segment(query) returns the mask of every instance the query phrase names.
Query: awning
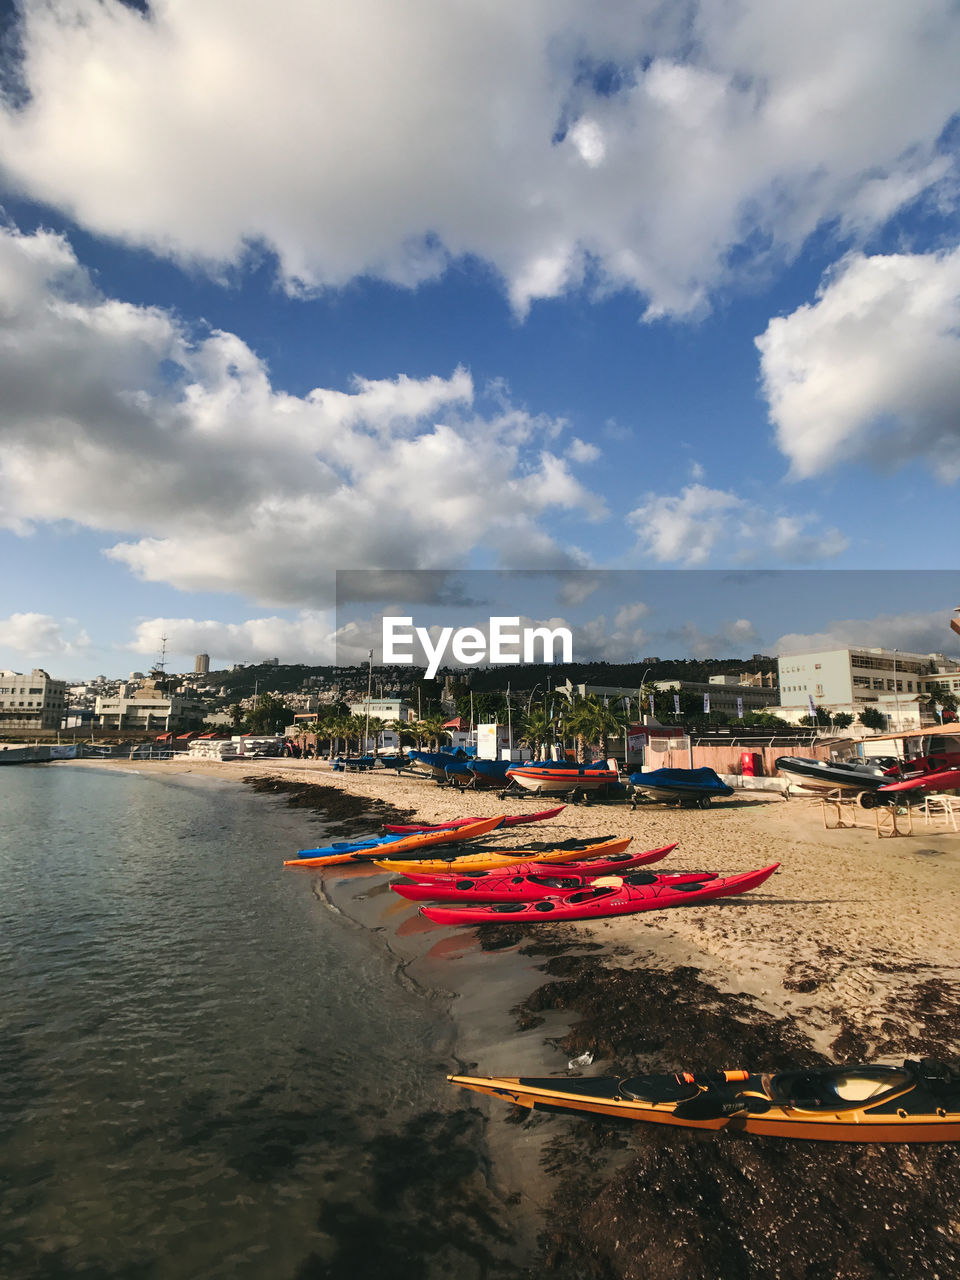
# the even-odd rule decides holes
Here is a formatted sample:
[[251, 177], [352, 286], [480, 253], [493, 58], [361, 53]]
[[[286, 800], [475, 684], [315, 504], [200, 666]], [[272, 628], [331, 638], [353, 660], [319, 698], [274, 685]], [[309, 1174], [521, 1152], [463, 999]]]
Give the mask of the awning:
[[861, 740], [867, 742], [882, 740], [895, 740], [934, 736], [960, 736], [960, 723], [951, 722], [943, 725], [934, 725], [912, 730], [907, 730], [879, 735], [872, 735]]

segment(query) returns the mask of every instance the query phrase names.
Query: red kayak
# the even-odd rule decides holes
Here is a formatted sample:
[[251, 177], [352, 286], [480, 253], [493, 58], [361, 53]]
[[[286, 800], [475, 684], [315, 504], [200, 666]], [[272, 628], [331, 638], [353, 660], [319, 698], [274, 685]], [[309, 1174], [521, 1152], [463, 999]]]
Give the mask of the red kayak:
[[901, 781], [883, 785], [877, 789], [877, 794], [882, 795], [894, 793], [950, 791], [960, 789], [960, 768], [951, 768], [925, 774]]
[[[458, 874], [454, 872], [455, 862], [448, 863], [442, 871], [429, 871], [412, 866], [402, 873], [415, 878], [417, 883], [429, 882], [447, 887], [467, 878], [475, 881], [482, 878], [536, 874], [576, 874], [598, 876], [609, 874], [617, 875], [636, 867], [661, 861], [676, 848], [678, 844], [674, 843], [664, 847], [636, 854], [624, 853], [563, 863], [552, 863], [545, 861], [523, 861], [501, 865], [487, 869], [462, 869]], [[394, 869], [384, 860], [379, 864], [386, 870]]]
[[[441, 830], [449, 830], [481, 821], [479, 818], [462, 818], [450, 820], [446, 823], [414, 825], [398, 825], [384, 824], [383, 829], [390, 833], [418, 833]], [[531, 814], [506, 816], [500, 824], [505, 827], [532, 823], [549, 819], [558, 815], [566, 806], [562, 805], [555, 808]]]
[[485, 905], [446, 907], [420, 907], [421, 914], [435, 923], [472, 925], [517, 922], [569, 921], [631, 914], [649, 910], [684, 905], [741, 894], [761, 884], [781, 865], [777, 863], [759, 870], [718, 878], [711, 882], [696, 881], [688, 884], [632, 886], [625, 883], [618, 887], [594, 887], [531, 903], [511, 901]]
[[[437, 884], [436, 879], [389, 885], [394, 892], [411, 901], [463, 902], [468, 903], [533, 902], [592, 887], [600, 880], [610, 878], [610, 873], [603, 875], [569, 874], [563, 866], [551, 871], [519, 875], [492, 875], [479, 879], [463, 877], [450, 884]], [[719, 878], [716, 872], [678, 872], [658, 874], [643, 869], [627, 870], [622, 877], [623, 884], [632, 886], [664, 884], [671, 885], [705, 882]]]

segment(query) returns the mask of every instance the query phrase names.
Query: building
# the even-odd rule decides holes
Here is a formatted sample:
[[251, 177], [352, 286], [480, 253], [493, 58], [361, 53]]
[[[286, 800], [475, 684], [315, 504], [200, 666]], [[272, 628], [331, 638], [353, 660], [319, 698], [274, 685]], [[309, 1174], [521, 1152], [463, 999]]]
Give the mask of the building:
[[[743, 712], [756, 711], [777, 705], [778, 701], [775, 672], [747, 673], [711, 676], [706, 683], [677, 680], [646, 681], [646, 688], [668, 693], [688, 692], [698, 695], [710, 694], [710, 711], [727, 714], [733, 719], [738, 718], [738, 699], [742, 700]], [[632, 713], [632, 707], [636, 703], [641, 720], [649, 709], [638, 688], [611, 687], [588, 684], [574, 684], [568, 680], [554, 690], [573, 701], [577, 698], [595, 697], [615, 706], [618, 702]]]
[[876, 647], [853, 647], [781, 655], [778, 661], [782, 715], [795, 721], [810, 713], [810, 702], [831, 714], [846, 713], [858, 717], [866, 708], [874, 708], [885, 716], [889, 731], [916, 728], [935, 723], [935, 686], [940, 685], [960, 695], [960, 664], [937, 653], [925, 654]]
[[706, 682], [673, 680], [652, 682], [659, 692], [671, 692], [692, 694], [699, 698], [708, 696], [710, 713], [721, 713], [734, 720], [751, 712], [758, 712], [779, 706], [779, 695], [773, 671], [764, 673], [723, 674], [712, 676]]
[[0, 670], [0, 732], [11, 731], [23, 732], [60, 729], [66, 705], [66, 681], [52, 679], [43, 669], [33, 669], [28, 675], [10, 670]]
[[362, 717], [368, 716], [386, 721], [396, 720], [411, 721], [417, 719], [414, 707], [398, 695], [385, 697], [365, 699], [348, 704], [350, 714]]
[[149, 680], [141, 688], [128, 697], [105, 695], [97, 697], [95, 708], [95, 720], [101, 729], [147, 733], [197, 727], [204, 721], [206, 710], [204, 702], [191, 694], [170, 693], [157, 686], [160, 682]]
[[210, 659], [208, 654], [204, 653], [196, 654], [195, 661], [194, 674], [207, 675], [210, 670]]

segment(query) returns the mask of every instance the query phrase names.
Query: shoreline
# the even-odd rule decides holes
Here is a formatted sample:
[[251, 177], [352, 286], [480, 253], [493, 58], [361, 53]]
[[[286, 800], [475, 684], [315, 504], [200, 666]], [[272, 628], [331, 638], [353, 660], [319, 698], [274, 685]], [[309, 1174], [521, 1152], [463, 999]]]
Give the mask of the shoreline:
[[[454, 1023], [457, 1069], [483, 1074], [590, 1074], [738, 1066], [767, 1070], [824, 1061], [901, 1060], [906, 1056], [960, 1057], [960, 835], [919, 825], [914, 836], [881, 840], [869, 829], [823, 830], [818, 804], [743, 795], [703, 811], [620, 805], [569, 806], [548, 823], [505, 830], [497, 839], [505, 848], [569, 836], [632, 834], [635, 849], [681, 841], [663, 867], [739, 871], [781, 860], [782, 870], [760, 889], [737, 899], [590, 922], [462, 929], [430, 925], [388, 891], [389, 873], [356, 867], [317, 872], [317, 891], [380, 939], [426, 996], [444, 998]], [[531, 1113], [465, 1094], [461, 1105], [483, 1119], [490, 1187], [506, 1209], [514, 1203], [528, 1245], [555, 1276], [659, 1280], [726, 1275], [796, 1277], [955, 1273], [960, 1266], [960, 1235], [950, 1193], [960, 1174], [960, 1149], [955, 1143], [908, 1147], [778, 1141], [729, 1132], [717, 1135]], [[461, 792], [389, 773], [340, 774], [314, 762], [266, 760], [254, 762], [68, 762], [83, 767], [129, 768], [148, 776], [203, 775], [245, 781], [271, 793], [320, 786], [327, 801], [335, 791], [360, 802], [342, 834], [374, 832], [387, 807], [430, 821], [543, 807], [543, 801], [498, 801], [495, 792]], [[817, 1202], [817, 1232], [810, 1232], [811, 1195]], [[586, 1052], [593, 1060], [573, 1069], [573, 1059]]]
[[[567, 806], [555, 820], [498, 832], [498, 844], [513, 849], [550, 839], [612, 834], [633, 836], [633, 850], [680, 842], [662, 867], [740, 872], [780, 860], [781, 868], [762, 888], [735, 900], [565, 926], [574, 936], [621, 952], [656, 952], [667, 966], [694, 965], [718, 989], [752, 996], [771, 1014], [791, 1017], [824, 1053], [854, 1025], [864, 1053], [876, 1051], [888, 1037], [883, 1024], [903, 1019], [904, 993], [935, 980], [960, 987], [960, 834], [916, 824], [914, 835], [881, 840], [868, 828], [823, 830], [818, 803], [756, 793], [740, 794], [707, 810], [603, 804]], [[340, 773], [314, 761], [95, 761], [68, 761], [56, 766], [125, 769], [159, 778], [188, 773], [246, 782], [277, 777], [290, 786], [334, 789], [361, 802], [324, 820], [340, 836], [378, 831], [381, 821], [409, 814], [426, 823], [469, 814], [484, 817], [536, 807], [524, 798], [499, 801], [495, 791], [459, 791], [388, 771]]]

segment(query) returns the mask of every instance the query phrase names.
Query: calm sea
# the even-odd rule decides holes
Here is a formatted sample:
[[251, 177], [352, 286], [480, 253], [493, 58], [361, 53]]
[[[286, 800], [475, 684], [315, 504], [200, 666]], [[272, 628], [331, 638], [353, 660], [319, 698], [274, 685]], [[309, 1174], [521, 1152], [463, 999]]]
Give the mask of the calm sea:
[[233, 783], [153, 777], [57, 765], [0, 768], [0, 1276], [21, 1277], [291, 1277], [500, 1273], [489, 1250], [502, 1233], [486, 1212], [464, 1216], [464, 1199], [482, 1182], [477, 1125], [445, 1086], [452, 1032], [444, 1010], [399, 981], [388, 950], [315, 897], [311, 874], [281, 871], [281, 859], [302, 844], [319, 842], [322, 827]]

